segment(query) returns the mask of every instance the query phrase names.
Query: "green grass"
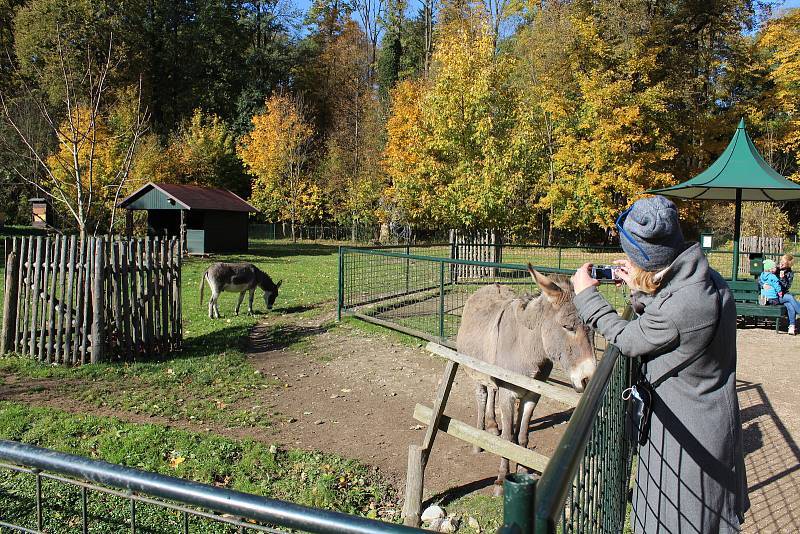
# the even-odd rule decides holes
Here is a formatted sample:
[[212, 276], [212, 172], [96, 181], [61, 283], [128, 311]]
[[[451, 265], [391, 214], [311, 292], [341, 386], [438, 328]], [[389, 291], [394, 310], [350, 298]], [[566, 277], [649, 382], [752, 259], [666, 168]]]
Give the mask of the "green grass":
[[[164, 358], [125, 363], [87, 365], [76, 368], [45, 365], [26, 358], [8, 357], [0, 358], [0, 371], [30, 378], [57, 378], [63, 384], [56, 386], [61, 394], [98, 407], [201, 424], [214, 423], [227, 427], [269, 426], [273, 416], [256, 403], [249, 401], [257, 391], [274, 387], [277, 383], [263, 377], [249, 364], [243, 351], [249, 332], [261, 317], [270, 314], [274, 323], [268, 335], [270, 349], [288, 347], [304, 351], [305, 338], [315, 330], [288, 327], [280, 318], [285, 314], [310, 318], [321, 312], [315, 305], [335, 299], [338, 262], [336, 247], [319, 245], [296, 245], [255, 243], [250, 254], [207, 259], [187, 259], [182, 268], [182, 298], [184, 346], [182, 351]], [[246, 303], [240, 316], [233, 315], [237, 294], [224, 292], [218, 301], [222, 319], [208, 319], [206, 305], [199, 302], [199, 281], [212, 261], [252, 261], [276, 280], [284, 279], [273, 311], [268, 312], [259, 291], [254, 302], [255, 316], [246, 316]], [[208, 287], [203, 298], [208, 299]]]
[[[316, 507], [371, 517], [396, 519], [395, 496], [390, 486], [372, 470], [354, 461], [331, 455], [295, 450], [284, 450], [268, 444], [247, 440], [234, 440], [209, 434], [187, 432], [156, 425], [137, 425], [110, 418], [70, 414], [49, 409], [34, 408], [14, 403], [0, 402], [0, 437], [145, 470]], [[19, 475], [3, 470], [0, 474], [0, 508], [3, 520], [32, 527], [35, 516], [33, 497], [33, 478], [29, 475]], [[61, 484], [45, 483], [45, 532], [71, 532], [80, 524], [79, 491]], [[91, 532], [118, 532], [127, 529], [129, 505], [117, 499], [90, 494]], [[139, 526], [161, 532], [178, 530], [180, 516], [150, 507], [137, 508]], [[196, 521], [192, 526], [192, 532], [229, 532], [223, 527]]]

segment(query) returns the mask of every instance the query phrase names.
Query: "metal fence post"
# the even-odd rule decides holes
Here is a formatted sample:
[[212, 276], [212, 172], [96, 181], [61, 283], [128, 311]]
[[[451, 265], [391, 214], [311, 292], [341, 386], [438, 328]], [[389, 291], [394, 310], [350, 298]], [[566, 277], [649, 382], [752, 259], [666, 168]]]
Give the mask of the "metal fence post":
[[408, 258], [410, 254], [410, 247], [408, 242], [405, 247], [405, 252], [406, 256], [405, 263], [405, 291], [407, 294], [410, 290], [410, 272], [409, 274], [410, 266], [410, 262]]
[[343, 255], [346, 248], [339, 246], [338, 271], [338, 285], [337, 308], [337, 321], [341, 321], [342, 317], [342, 311], [344, 304], [344, 259]]
[[443, 342], [445, 338], [444, 333], [444, 278], [444, 268], [445, 264], [444, 260], [439, 262], [440, 267], [439, 280], [439, 337]]
[[557, 259], [557, 268], [560, 269], [561, 269], [562, 265], [562, 248], [560, 245], [557, 250], [558, 250]]
[[504, 492], [503, 525], [499, 530], [498, 534], [534, 534], [534, 503], [536, 480], [532, 475], [523, 473], [514, 473], [506, 476], [503, 487]]

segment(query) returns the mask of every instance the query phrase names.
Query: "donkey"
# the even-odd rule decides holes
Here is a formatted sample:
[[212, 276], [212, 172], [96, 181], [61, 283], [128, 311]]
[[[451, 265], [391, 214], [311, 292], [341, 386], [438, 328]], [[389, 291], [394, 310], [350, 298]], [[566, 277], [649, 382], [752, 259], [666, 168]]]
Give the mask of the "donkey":
[[[543, 380], [547, 379], [555, 361], [566, 372], [575, 390], [582, 392], [595, 370], [596, 364], [590, 331], [581, 321], [573, 302], [574, 291], [568, 278], [557, 275], [549, 277], [538, 272], [529, 264], [528, 270], [542, 292], [537, 295], [517, 295], [510, 287], [496, 284], [483, 287], [470, 296], [465, 304], [457, 337], [457, 348], [459, 352], [520, 374]], [[469, 371], [476, 383], [477, 428], [487, 430], [527, 448], [530, 419], [540, 395], [480, 373]], [[494, 494], [502, 494], [502, 483], [509, 470], [509, 460], [502, 458]], [[498, 431], [495, 416], [495, 392], [501, 416], [501, 431]], [[514, 422], [515, 402], [520, 400], [516, 426]]]
[[275, 284], [269, 276], [251, 263], [225, 263], [219, 262], [211, 265], [204, 273], [200, 280], [200, 303], [202, 304], [203, 298], [204, 282], [208, 282], [212, 294], [208, 306], [209, 318], [220, 318], [217, 302], [220, 293], [224, 291], [240, 292], [235, 312], [238, 316], [245, 292], [249, 291], [248, 313], [253, 315], [253, 303], [255, 288], [260, 288], [263, 292], [264, 299], [267, 309], [271, 310], [278, 295], [279, 288], [282, 284], [282, 280]]

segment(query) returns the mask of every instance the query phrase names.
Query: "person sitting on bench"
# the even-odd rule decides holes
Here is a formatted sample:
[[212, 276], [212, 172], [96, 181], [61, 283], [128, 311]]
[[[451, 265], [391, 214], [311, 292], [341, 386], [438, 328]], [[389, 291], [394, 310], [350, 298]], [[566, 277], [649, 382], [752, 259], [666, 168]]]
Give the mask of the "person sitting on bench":
[[784, 294], [782, 290], [779, 278], [776, 274], [777, 266], [773, 260], [767, 260], [763, 261], [763, 266], [764, 270], [759, 277], [759, 284], [761, 288], [761, 295], [765, 300], [767, 305], [784, 305], [787, 309], [789, 321], [788, 333], [791, 335], [796, 335], [796, 317], [800, 310], [797, 302], [794, 298], [784, 299]]

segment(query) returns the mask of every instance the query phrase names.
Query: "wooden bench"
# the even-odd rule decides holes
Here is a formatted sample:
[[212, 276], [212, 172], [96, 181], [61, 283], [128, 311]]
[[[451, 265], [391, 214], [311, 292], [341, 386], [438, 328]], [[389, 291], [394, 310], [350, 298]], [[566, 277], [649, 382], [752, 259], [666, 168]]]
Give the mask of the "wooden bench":
[[775, 317], [775, 330], [778, 332], [781, 317], [787, 316], [786, 308], [782, 305], [760, 305], [757, 300], [760, 293], [757, 280], [747, 280], [727, 281], [736, 302], [737, 316], [749, 317], [760, 318], [758, 317], [770, 318]]

